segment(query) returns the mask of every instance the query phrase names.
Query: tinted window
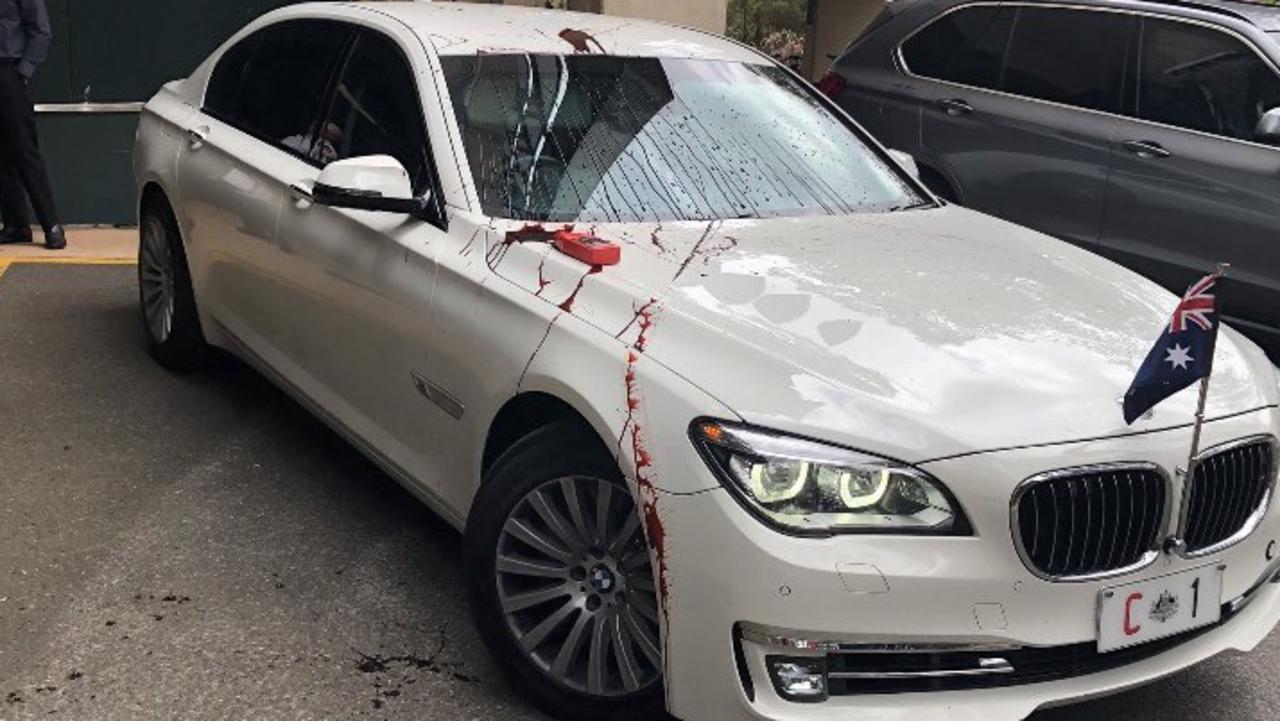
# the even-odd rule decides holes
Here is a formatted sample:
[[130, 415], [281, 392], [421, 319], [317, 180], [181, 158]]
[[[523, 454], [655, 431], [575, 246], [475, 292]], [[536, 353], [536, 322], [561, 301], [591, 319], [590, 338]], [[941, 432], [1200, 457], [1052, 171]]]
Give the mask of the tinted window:
[[344, 24], [319, 21], [294, 21], [271, 26], [260, 31], [231, 49], [219, 62], [211, 77], [205, 104], [206, 110], [217, 117], [265, 140], [279, 143], [296, 136], [307, 137], [311, 132], [336, 62], [349, 35]]
[[1237, 39], [1210, 28], [1171, 21], [1148, 20], [1144, 22], [1138, 94], [1138, 116], [1144, 119], [1239, 139], [1252, 139], [1262, 113], [1280, 105], [1280, 81], [1273, 70], [1249, 47]]
[[855, 133], [782, 68], [733, 62], [584, 55], [483, 54], [443, 57], [442, 63], [471, 170], [486, 215], [557, 222], [710, 219], [887, 210], [923, 202], [900, 177], [867, 148]]
[[1015, 13], [1008, 9], [989, 6], [977, 6], [963, 9], [947, 14], [910, 38], [902, 47], [903, 58], [911, 72], [921, 76], [981, 87], [998, 88], [1001, 63], [1007, 44]]
[[410, 174], [415, 190], [422, 191], [429, 181], [428, 149], [418, 90], [408, 61], [395, 43], [386, 37], [370, 32], [361, 34], [340, 76], [332, 105], [316, 135], [291, 139], [288, 145], [323, 165], [336, 160], [369, 155], [389, 155], [398, 159]]
[[1113, 13], [1039, 8], [1020, 8], [1006, 61], [1002, 89], [1010, 93], [1096, 110], [1118, 111], [1121, 96], [1127, 35], [1132, 20], [1126, 15]]

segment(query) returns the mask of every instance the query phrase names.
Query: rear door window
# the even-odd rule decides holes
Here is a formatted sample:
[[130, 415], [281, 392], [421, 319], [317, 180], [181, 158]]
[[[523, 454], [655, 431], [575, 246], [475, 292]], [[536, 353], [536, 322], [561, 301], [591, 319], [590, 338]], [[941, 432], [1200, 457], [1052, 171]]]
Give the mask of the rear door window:
[[1253, 49], [1238, 39], [1212, 28], [1169, 20], [1146, 19], [1143, 24], [1138, 83], [1137, 115], [1142, 119], [1241, 140], [1253, 140], [1258, 123], [1263, 113], [1280, 105], [1280, 77]]
[[342, 23], [316, 20], [286, 21], [270, 26], [247, 38], [224, 54], [212, 73], [205, 100], [205, 112], [263, 140], [296, 152], [301, 140], [311, 136], [332, 75], [350, 36], [350, 27]]
[[1001, 63], [1012, 28], [1015, 11], [997, 6], [975, 6], [961, 9], [943, 16], [908, 39], [902, 46], [902, 57], [910, 72], [925, 77], [995, 90], [999, 85]]
[[1112, 112], [1119, 111], [1122, 94], [1126, 45], [1132, 21], [1129, 15], [1058, 8], [1038, 8], [1024, 7], [1019, 9], [1005, 64], [1001, 89], [1009, 93], [1088, 109]]

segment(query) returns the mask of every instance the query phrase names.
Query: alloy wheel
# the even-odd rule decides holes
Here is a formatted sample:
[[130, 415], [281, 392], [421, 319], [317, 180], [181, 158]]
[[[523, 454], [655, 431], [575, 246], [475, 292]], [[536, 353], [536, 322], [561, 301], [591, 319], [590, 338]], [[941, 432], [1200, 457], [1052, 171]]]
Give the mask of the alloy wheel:
[[518, 646], [528, 659], [560, 685], [595, 696], [614, 697], [642, 691], [661, 680], [661, 660], [657, 598], [648, 551], [632, 496], [624, 487], [601, 479], [577, 476], [551, 480], [534, 489], [518, 502], [504, 524], [497, 546], [496, 579], [501, 607]]
[[164, 224], [157, 218], [151, 217], [146, 220], [143, 226], [139, 270], [139, 276], [143, 309], [147, 325], [154, 341], [159, 344], [166, 342], [172, 333], [176, 301], [174, 256]]

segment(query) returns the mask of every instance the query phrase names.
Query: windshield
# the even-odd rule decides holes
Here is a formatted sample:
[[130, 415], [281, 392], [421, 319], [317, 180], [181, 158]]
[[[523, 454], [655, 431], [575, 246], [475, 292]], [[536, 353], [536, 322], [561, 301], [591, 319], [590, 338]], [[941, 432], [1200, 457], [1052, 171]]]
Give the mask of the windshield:
[[592, 56], [479, 54], [442, 57], [442, 64], [482, 209], [487, 215], [520, 220], [559, 222], [624, 222], [745, 218], [888, 211], [924, 202], [898, 174], [869, 150], [857, 136], [782, 68], [723, 61]]

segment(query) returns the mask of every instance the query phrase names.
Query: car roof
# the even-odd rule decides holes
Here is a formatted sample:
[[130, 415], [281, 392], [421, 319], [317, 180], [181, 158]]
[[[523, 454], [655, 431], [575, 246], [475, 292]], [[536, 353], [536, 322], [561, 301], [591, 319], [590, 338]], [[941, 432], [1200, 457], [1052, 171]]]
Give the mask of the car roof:
[[768, 63], [768, 59], [747, 47], [708, 32], [654, 21], [586, 13], [513, 6], [447, 2], [351, 2], [347, 6], [396, 18], [436, 48], [441, 55], [469, 55], [479, 53], [520, 53], [557, 54], [592, 53], [627, 56], [727, 60], [754, 63]]
[[[1280, 30], [1280, 7], [1247, 0], [1008, 0], [1013, 2], [1096, 6], [1136, 10], [1159, 11], [1177, 15], [1179, 10], [1230, 16], [1249, 22], [1264, 30]], [[958, 0], [947, 4], [963, 4], [968, 0]]]

